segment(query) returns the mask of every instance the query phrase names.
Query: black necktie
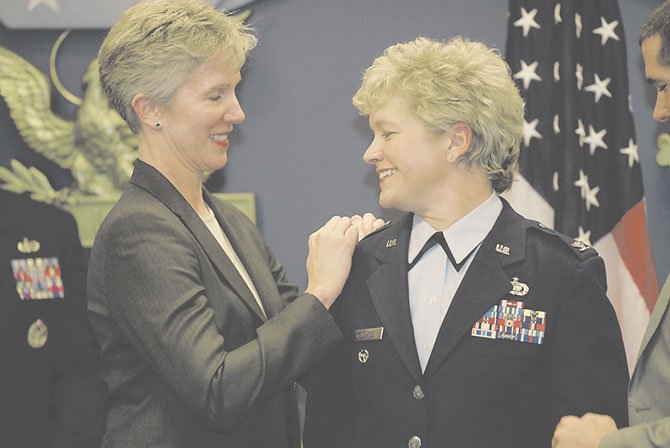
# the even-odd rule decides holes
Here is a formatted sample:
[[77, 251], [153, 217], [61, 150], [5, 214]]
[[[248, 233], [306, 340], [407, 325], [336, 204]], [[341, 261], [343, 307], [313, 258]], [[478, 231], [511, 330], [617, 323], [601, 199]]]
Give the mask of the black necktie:
[[436, 232], [429, 238], [412, 262], [409, 264], [408, 271], [412, 269], [424, 254], [436, 244], [440, 244], [446, 254], [454, 269], [458, 272], [474, 252], [477, 246], [459, 263], [457, 263], [446, 241], [442, 232]]

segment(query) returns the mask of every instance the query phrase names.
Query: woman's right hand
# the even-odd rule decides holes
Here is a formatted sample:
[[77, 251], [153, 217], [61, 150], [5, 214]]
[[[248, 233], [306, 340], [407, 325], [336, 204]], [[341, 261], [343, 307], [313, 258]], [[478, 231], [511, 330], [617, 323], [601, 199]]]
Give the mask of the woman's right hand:
[[349, 217], [334, 216], [321, 228], [309, 236], [309, 252], [306, 263], [308, 279], [306, 292], [311, 294], [318, 298], [327, 309], [333, 304], [341, 292], [348, 277], [351, 266], [351, 261], [354, 249], [358, 240], [358, 230], [352, 223]]

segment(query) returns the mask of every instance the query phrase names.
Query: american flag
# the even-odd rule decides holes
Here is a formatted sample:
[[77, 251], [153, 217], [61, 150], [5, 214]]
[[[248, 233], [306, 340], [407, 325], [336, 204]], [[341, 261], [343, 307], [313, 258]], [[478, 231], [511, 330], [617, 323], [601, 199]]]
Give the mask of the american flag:
[[608, 279], [608, 295], [614, 306], [622, 329], [629, 367], [632, 371], [650, 312], [658, 295], [658, 286], [647, 233], [642, 178], [629, 95], [624, 31], [617, 0], [510, 0], [506, 58], [527, 105], [520, 161], [520, 175], [507, 197], [518, 211], [596, 248], [605, 261]]

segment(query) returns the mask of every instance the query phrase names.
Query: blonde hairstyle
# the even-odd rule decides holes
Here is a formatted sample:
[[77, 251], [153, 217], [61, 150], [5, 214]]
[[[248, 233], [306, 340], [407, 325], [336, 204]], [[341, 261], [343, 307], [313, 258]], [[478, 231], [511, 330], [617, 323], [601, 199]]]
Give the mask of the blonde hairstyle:
[[136, 94], [143, 93], [157, 106], [167, 105], [175, 93], [184, 83], [194, 68], [205, 62], [220, 51], [225, 50], [231, 63], [241, 69], [250, 50], [256, 45], [257, 41], [251, 30], [238, 19], [214, 8], [203, 0], [149, 0], [140, 2], [126, 10], [110, 30], [99, 51], [99, 72], [102, 86], [111, 104], [125, 120], [133, 132], [137, 133], [141, 130], [140, 122], [131, 106], [131, 102]]
[[523, 132], [524, 103], [512, 78], [510, 68], [496, 50], [490, 49], [483, 44], [458, 37], [444, 43], [420, 37], [413, 41], [394, 45], [386, 49], [365, 72], [361, 86], [353, 98], [353, 103], [362, 115], [368, 115], [384, 105], [390, 98], [399, 96], [406, 99], [412, 112], [429, 129], [436, 133], [444, 132], [455, 123], [464, 123], [470, 127], [473, 133], [473, 139], [469, 151], [460, 159], [463, 163], [480, 166], [486, 173], [495, 191], [501, 193], [510, 188], [514, 174], [518, 167], [519, 147]]

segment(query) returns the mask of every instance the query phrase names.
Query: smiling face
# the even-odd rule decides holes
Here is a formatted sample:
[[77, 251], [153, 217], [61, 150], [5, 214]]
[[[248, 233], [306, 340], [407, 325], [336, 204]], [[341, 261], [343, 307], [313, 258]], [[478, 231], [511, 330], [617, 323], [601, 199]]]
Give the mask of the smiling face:
[[670, 116], [670, 67], [659, 63], [658, 58], [662, 42], [659, 35], [654, 35], [642, 41], [641, 48], [645, 66], [645, 74], [648, 82], [654, 86], [657, 92], [655, 107], [653, 113], [653, 118], [658, 122], [666, 121]]
[[166, 151], [179, 163], [191, 171], [200, 173], [214, 171], [223, 167], [227, 163], [228, 136], [234, 125], [242, 122], [246, 118], [236, 96], [235, 89], [241, 78], [239, 67], [230, 63], [223, 52], [219, 52], [209, 60], [194, 69], [187, 80], [176, 92], [169, 104], [159, 110], [159, 116], [162, 151]]
[[450, 164], [447, 160], [450, 140], [450, 131], [437, 135], [430, 130], [411, 113], [406, 100], [394, 97], [372, 112], [369, 117], [369, 124], [373, 134], [373, 140], [365, 152], [363, 157], [366, 162], [375, 166], [379, 179], [380, 191], [379, 202], [382, 207], [412, 212], [422, 215], [429, 207], [438, 202], [447, 185], [447, 174]]

